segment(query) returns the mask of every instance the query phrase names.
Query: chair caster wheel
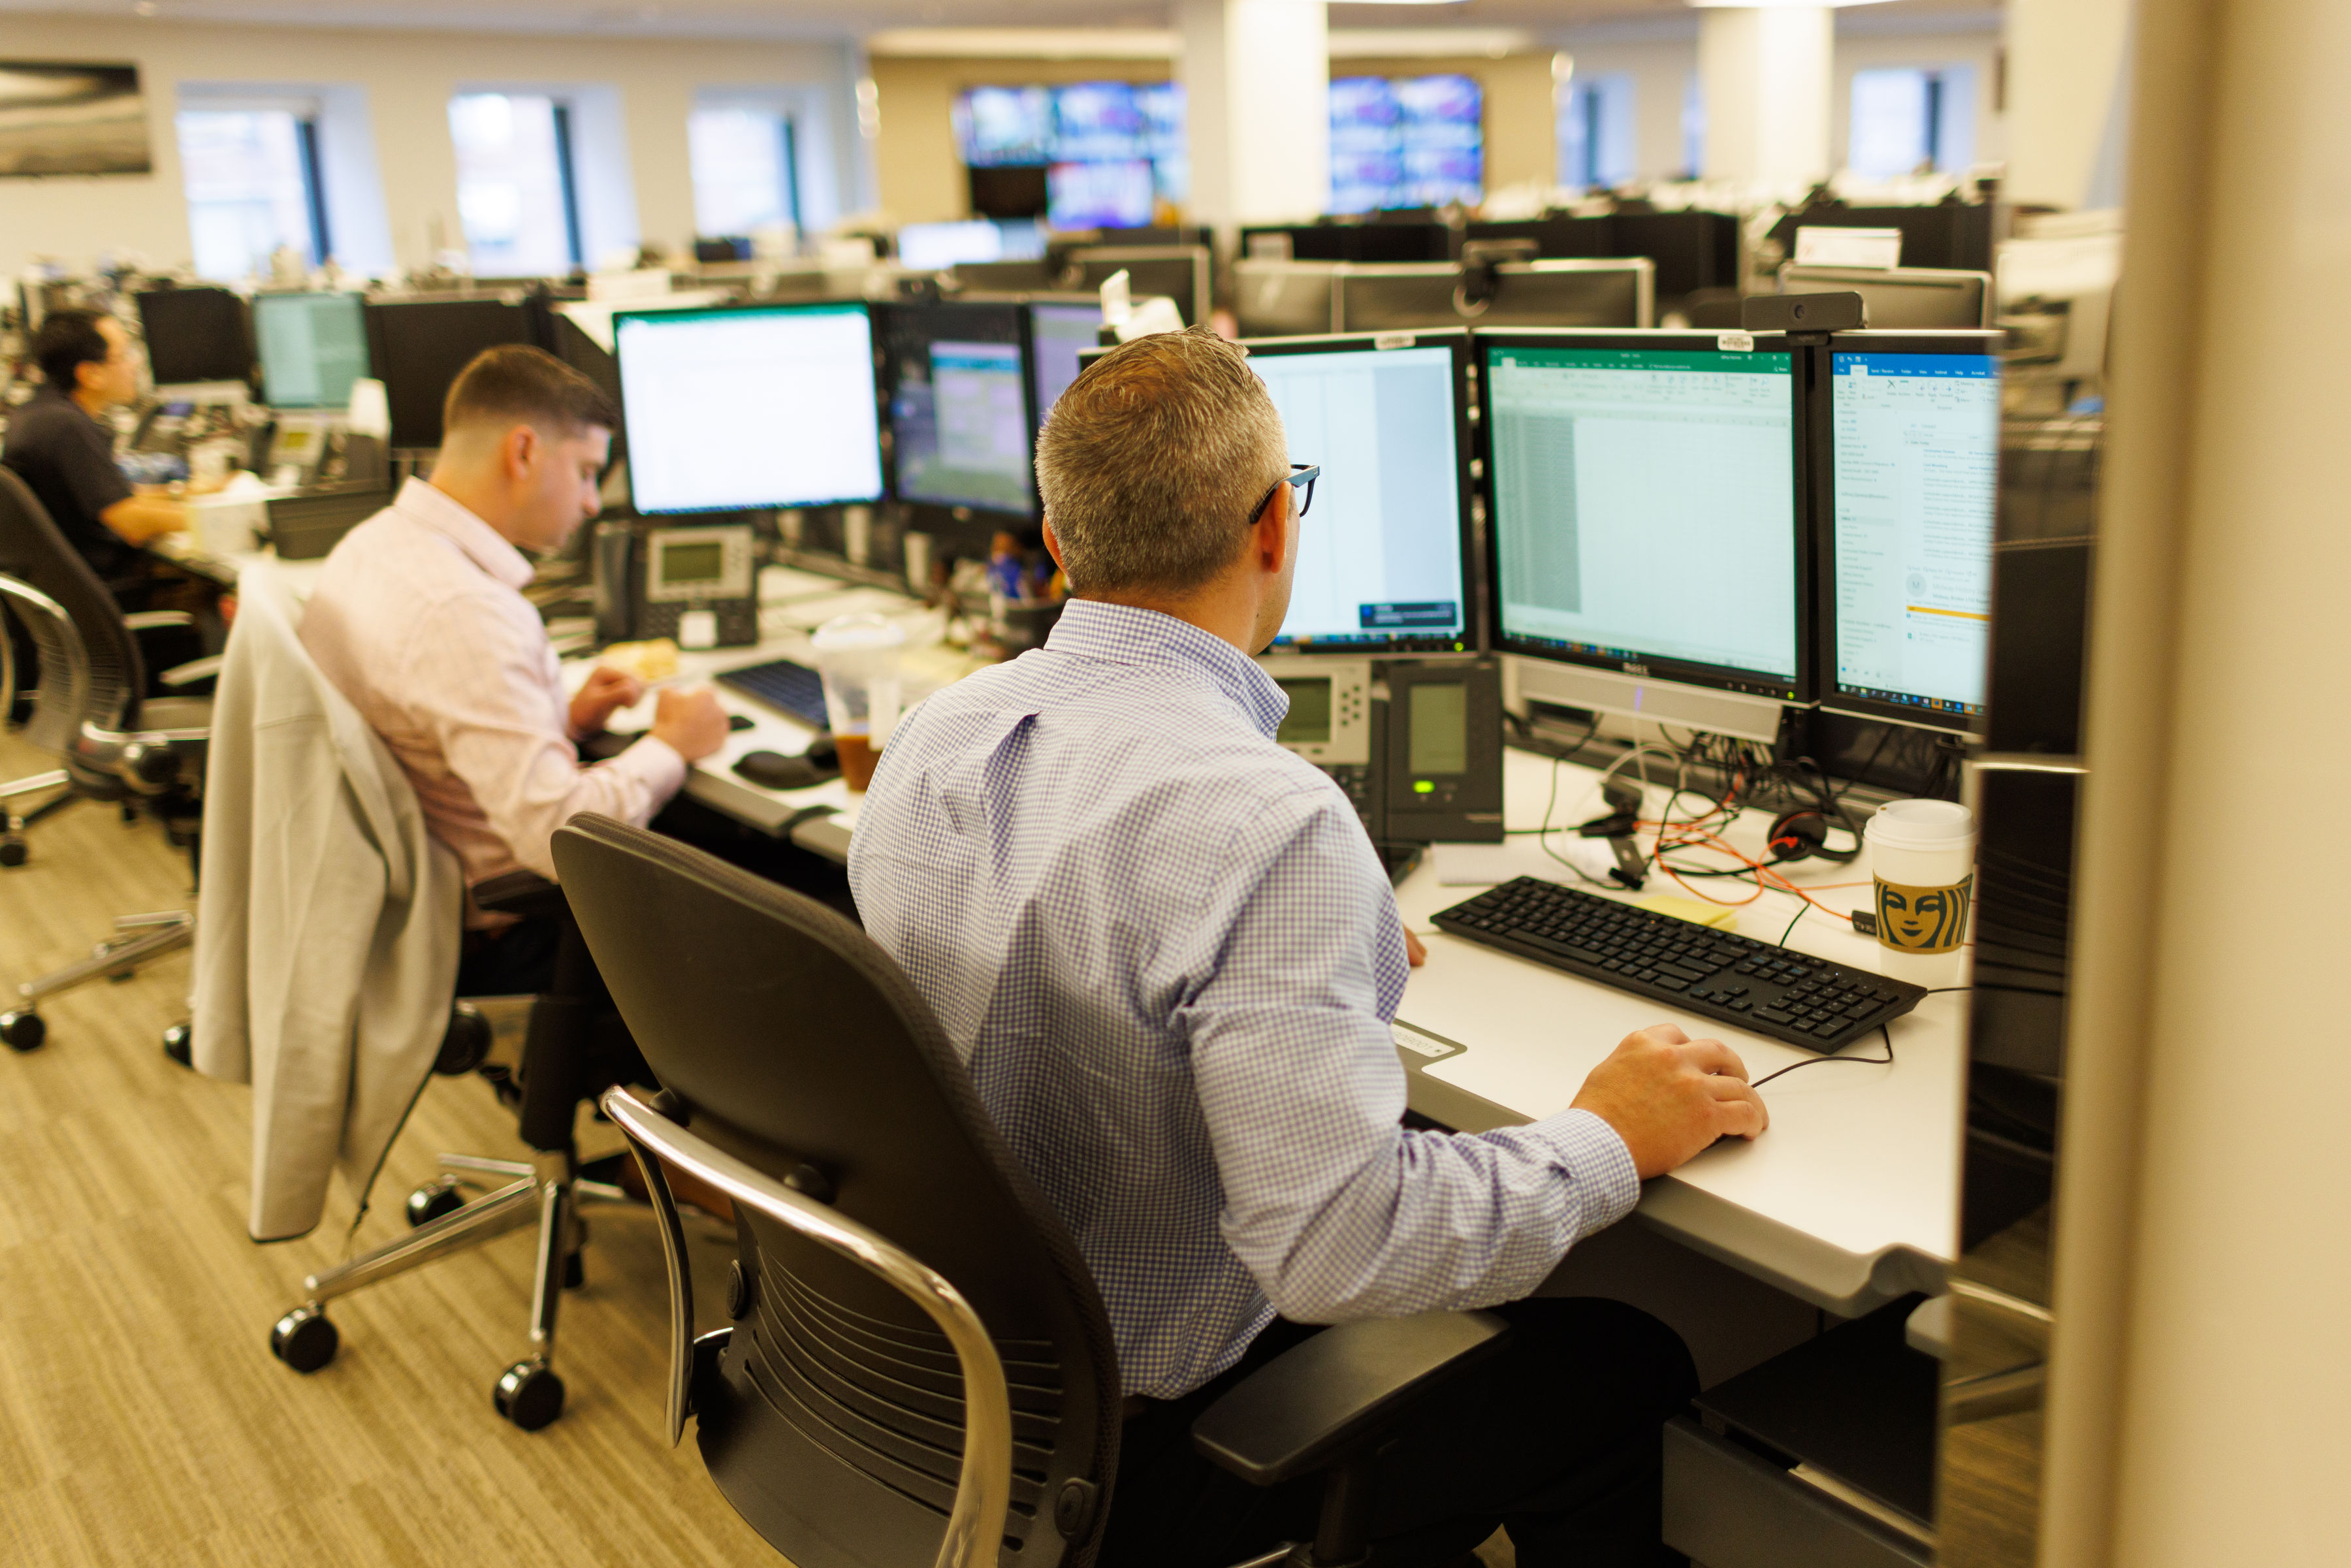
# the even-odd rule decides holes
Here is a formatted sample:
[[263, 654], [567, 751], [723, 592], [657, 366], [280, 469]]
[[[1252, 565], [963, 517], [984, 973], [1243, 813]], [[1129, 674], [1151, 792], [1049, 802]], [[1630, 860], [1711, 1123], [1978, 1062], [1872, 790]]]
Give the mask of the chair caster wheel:
[[273, 1326], [269, 1343], [274, 1355], [295, 1370], [307, 1375], [325, 1367], [335, 1358], [339, 1346], [339, 1333], [320, 1307], [305, 1305], [287, 1312]]
[[193, 1025], [183, 1023], [172, 1026], [165, 1030], [162, 1037], [162, 1048], [166, 1057], [184, 1068], [193, 1068]]
[[546, 1364], [527, 1360], [514, 1364], [502, 1375], [494, 1388], [494, 1404], [501, 1416], [524, 1431], [538, 1431], [553, 1422], [561, 1413], [565, 1392], [561, 1379]]
[[576, 1291], [584, 1287], [585, 1280], [583, 1252], [574, 1251], [566, 1258], [563, 1270], [562, 1288], [569, 1291]]
[[12, 832], [0, 836], [0, 867], [19, 867], [26, 862], [29, 853], [28, 844], [20, 835]]
[[38, 1015], [29, 1010], [13, 1010], [0, 1014], [0, 1042], [17, 1052], [28, 1052], [39, 1048], [44, 1043], [47, 1027]]
[[461, 1000], [453, 1005], [450, 1019], [433, 1070], [439, 1076], [461, 1076], [475, 1071], [487, 1059], [494, 1039], [490, 1023], [472, 1003]]
[[454, 1181], [445, 1178], [422, 1186], [413, 1191], [406, 1202], [405, 1210], [408, 1222], [413, 1228], [423, 1226], [454, 1212], [464, 1206], [465, 1200]]

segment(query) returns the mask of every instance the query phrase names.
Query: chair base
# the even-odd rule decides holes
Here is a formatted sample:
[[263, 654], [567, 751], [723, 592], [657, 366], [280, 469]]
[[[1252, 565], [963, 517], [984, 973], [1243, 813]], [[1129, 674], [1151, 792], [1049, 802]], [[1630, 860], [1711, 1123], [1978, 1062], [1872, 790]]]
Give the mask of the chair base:
[[0, 1042], [19, 1052], [37, 1048], [46, 1039], [46, 1026], [37, 1014], [37, 1004], [43, 999], [103, 977], [117, 981], [129, 978], [141, 964], [193, 942], [195, 916], [183, 910], [117, 916], [115, 938], [97, 944], [90, 957], [16, 987], [21, 1006], [0, 1015]]
[[482, 1197], [452, 1205], [460, 1179], [451, 1175], [418, 1189], [409, 1199], [410, 1234], [305, 1280], [303, 1301], [272, 1326], [271, 1353], [298, 1372], [314, 1373], [332, 1362], [340, 1337], [326, 1315], [327, 1302], [524, 1228], [538, 1228], [538, 1267], [533, 1293], [528, 1354], [502, 1371], [493, 1388], [494, 1406], [503, 1416], [523, 1430], [536, 1431], [554, 1421], [563, 1408], [563, 1385], [552, 1368], [561, 1292], [583, 1282], [580, 1252], [587, 1236], [581, 1210], [611, 1207], [651, 1215], [653, 1207], [613, 1184], [583, 1178], [570, 1153], [539, 1154], [528, 1162], [451, 1154], [439, 1156], [443, 1170], [509, 1178]]

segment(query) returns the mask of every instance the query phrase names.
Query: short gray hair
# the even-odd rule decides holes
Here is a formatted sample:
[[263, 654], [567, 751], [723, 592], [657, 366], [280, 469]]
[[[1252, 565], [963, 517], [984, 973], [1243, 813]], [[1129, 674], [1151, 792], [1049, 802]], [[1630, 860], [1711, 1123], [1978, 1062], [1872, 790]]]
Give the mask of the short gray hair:
[[1263, 383], [1247, 364], [1246, 350], [1201, 328], [1141, 338], [1120, 346], [1084, 371], [1054, 404], [1037, 442], [1036, 470], [1043, 509], [1056, 534], [1067, 579], [1075, 593], [1186, 592], [1207, 583], [1237, 556], [1265, 492], [1289, 472], [1287, 442], [1278, 413]]

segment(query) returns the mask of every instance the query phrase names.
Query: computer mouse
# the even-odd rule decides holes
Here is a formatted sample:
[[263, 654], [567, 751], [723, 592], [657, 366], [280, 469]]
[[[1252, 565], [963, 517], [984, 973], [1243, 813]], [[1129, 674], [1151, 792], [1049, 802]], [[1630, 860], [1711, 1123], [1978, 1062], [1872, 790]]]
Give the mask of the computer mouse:
[[737, 713], [729, 713], [728, 717], [728, 728], [730, 732], [739, 732], [753, 727], [753, 721], [747, 716]]
[[747, 780], [769, 789], [793, 789], [810, 787], [821, 782], [832, 775], [829, 770], [820, 768], [808, 756], [789, 756], [770, 750], [762, 749], [747, 752], [733, 763], [734, 770]]
[[817, 735], [807, 747], [804, 754], [808, 760], [829, 774], [839, 772], [838, 753], [834, 738], [829, 731]]

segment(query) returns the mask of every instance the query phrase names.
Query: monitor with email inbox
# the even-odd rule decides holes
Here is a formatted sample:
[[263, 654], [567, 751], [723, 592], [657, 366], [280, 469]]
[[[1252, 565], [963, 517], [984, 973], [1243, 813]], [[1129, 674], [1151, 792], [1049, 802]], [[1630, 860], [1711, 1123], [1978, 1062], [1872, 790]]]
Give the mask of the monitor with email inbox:
[[872, 502], [883, 494], [872, 319], [865, 303], [848, 302], [617, 314], [613, 328], [635, 507], [644, 514], [695, 513]]
[[1472, 448], [1467, 386], [1468, 336], [1458, 329], [1286, 339], [1247, 343], [1250, 367], [1266, 385], [1283, 421], [1291, 460], [1322, 467], [1299, 541], [1290, 608], [1274, 647], [1290, 652], [1364, 653], [1466, 650], [1475, 645], [1468, 462]]
[[1826, 535], [1823, 543], [1822, 703], [1831, 710], [1964, 733], [1980, 726], [1986, 695], [2001, 423], [2000, 333], [1963, 332], [1868, 332], [1835, 334], [1825, 350], [1825, 409], [1816, 401], [1814, 448], [1823, 467]]
[[1567, 706], [1769, 739], [1776, 733], [1779, 705], [1805, 700], [1809, 688], [1798, 359], [1778, 335], [1520, 329], [1477, 336], [1489, 454], [1487, 476], [1492, 646], [1524, 660], [1523, 690]]

